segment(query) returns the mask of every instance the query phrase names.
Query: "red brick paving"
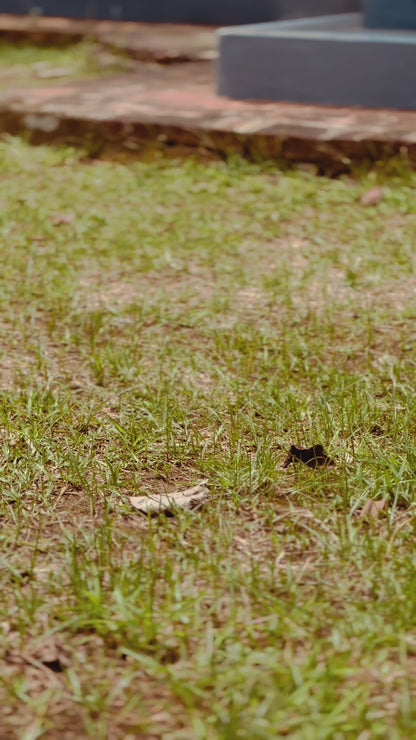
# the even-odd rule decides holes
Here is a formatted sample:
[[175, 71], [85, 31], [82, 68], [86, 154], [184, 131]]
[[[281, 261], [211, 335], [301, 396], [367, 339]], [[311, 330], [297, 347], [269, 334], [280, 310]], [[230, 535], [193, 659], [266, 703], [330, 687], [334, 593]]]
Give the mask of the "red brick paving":
[[[53, 141], [76, 141], [94, 138], [96, 147], [109, 143], [113, 146], [139, 148], [151, 141], [193, 149], [197, 147], [219, 153], [235, 150], [247, 155], [270, 155], [283, 160], [311, 162], [335, 172], [347, 168], [352, 161], [367, 159], [373, 160], [399, 153], [416, 163], [416, 112], [316, 106], [269, 102], [234, 101], [216, 95], [214, 68], [211, 63], [199, 59], [215, 56], [215, 35], [213, 30], [198, 27], [166, 26], [102, 22], [76, 22], [63, 19], [37, 19], [35, 31], [43, 34], [41, 41], [47, 41], [47, 33], [56, 34], [58, 26], [68, 33], [82, 33], [105, 39], [106, 43], [130, 44], [137, 57], [156, 58], [161, 54], [164, 61], [177, 61], [167, 66], [151, 63], [138, 63], [133, 72], [117, 76], [9, 91], [0, 95], [0, 131], [13, 133], [23, 130], [31, 132], [34, 140]], [[0, 17], [0, 29], [5, 36], [8, 22], [14, 35], [17, 22]], [[19, 19], [19, 33], [24, 33], [23, 19]], [[33, 39], [33, 25], [26, 33]]]
[[217, 55], [217, 42], [215, 34], [215, 27], [177, 24], [157, 24], [70, 19], [64, 18], [50, 18], [4, 14], [0, 14], [0, 39], [27, 41], [38, 44], [68, 44], [80, 41], [85, 38], [95, 39], [106, 45], [123, 48], [131, 57], [141, 60], [156, 60], [162, 63], [178, 61], [198, 61], [212, 59]]

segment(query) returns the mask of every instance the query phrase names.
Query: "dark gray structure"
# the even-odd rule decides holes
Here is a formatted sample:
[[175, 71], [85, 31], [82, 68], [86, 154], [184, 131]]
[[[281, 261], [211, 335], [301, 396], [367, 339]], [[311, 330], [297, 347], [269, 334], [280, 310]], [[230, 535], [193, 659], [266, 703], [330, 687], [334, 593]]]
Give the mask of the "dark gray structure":
[[369, 28], [379, 28], [400, 29], [416, 29], [416, 0], [364, 0], [364, 8], [365, 26]]
[[[416, 33], [406, 31], [365, 29], [361, 13], [340, 15], [222, 29], [220, 35], [219, 88], [221, 94], [237, 98], [265, 99], [294, 102], [416, 109]], [[393, 5], [398, 12], [411, 2], [416, 22], [416, 0], [367, 0], [368, 22], [376, 22], [370, 12], [373, 3]]]
[[0, 12], [11, 13], [32, 13], [55, 16], [86, 18], [114, 19], [153, 22], [197, 23], [218, 25], [254, 23], [282, 18], [310, 16], [356, 9], [360, 0], [0, 0]]
[[357, 11], [361, 10], [362, 4], [362, 0], [275, 0], [276, 13], [273, 20], [282, 19], [291, 19], [308, 17], [329, 15]]

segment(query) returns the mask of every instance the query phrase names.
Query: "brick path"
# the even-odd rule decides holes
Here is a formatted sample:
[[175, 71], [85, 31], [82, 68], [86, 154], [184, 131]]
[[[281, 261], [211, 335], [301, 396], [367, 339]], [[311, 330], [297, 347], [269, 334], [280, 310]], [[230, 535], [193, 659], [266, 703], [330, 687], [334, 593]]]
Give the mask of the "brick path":
[[19, 41], [26, 41], [38, 44], [69, 44], [78, 42], [85, 38], [95, 39], [106, 45], [123, 48], [131, 57], [142, 60], [155, 60], [166, 63], [178, 61], [197, 61], [215, 58], [217, 46], [214, 27], [205, 27], [171, 24], [156, 24], [68, 19], [64, 18], [49, 18], [0, 14], [0, 39]]
[[[105, 145], [138, 149], [152, 141], [189, 150], [200, 148], [219, 153], [235, 150], [246, 155], [271, 155], [283, 160], [311, 162], [328, 171], [336, 172], [349, 167], [350, 162], [365, 159], [373, 160], [401, 153], [416, 163], [416, 112], [329, 107], [265, 102], [235, 101], [219, 97], [216, 93], [213, 65], [208, 60], [217, 54], [214, 29], [195, 27], [124, 23], [72, 21], [61, 19], [27, 19], [0, 15], [0, 36], [27, 37], [40, 42], [88, 36], [98, 38], [106, 44], [124, 46], [135, 58], [148, 60], [136, 64], [133, 72], [121, 75], [13, 90], [0, 94], [0, 131], [15, 133], [23, 130], [31, 133], [34, 141], [76, 141], [88, 139], [99, 149]], [[149, 63], [151, 59], [175, 64]]]

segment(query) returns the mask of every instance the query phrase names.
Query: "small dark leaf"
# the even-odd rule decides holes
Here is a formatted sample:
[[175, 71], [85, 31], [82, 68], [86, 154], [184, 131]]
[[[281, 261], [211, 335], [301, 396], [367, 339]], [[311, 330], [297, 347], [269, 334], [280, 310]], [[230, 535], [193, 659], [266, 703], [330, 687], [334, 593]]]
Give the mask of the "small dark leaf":
[[52, 671], [52, 672], [57, 673], [62, 673], [64, 670], [64, 668], [58, 657], [57, 659], [49, 660], [45, 660], [41, 661], [44, 666]]
[[310, 467], [315, 468], [321, 466], [329, 467], [334, 466], [334, 462], [326, 453], [320, 443], [309, 448], [299, 448], [294, 445], [291, 446], [289, 454], [283, 465], [283, 468], [287, 468], [291, 462], [302, 462]]
[[176, 663], [180, 660], [180, 653], [179, 649], [175, 646], [167, 646], [162, 652], [162, 654], [158, 657], [162, 665], [172, 665]]
[[26, 571], [21, 571], [13, 573], [12, 572], [11, 578], [11, 582], [16, 583], [20, 583], [20, 584], [29, 580], [32, 578], [32, 573], [28, 571], [24, 570]]
[[378, 425], [376, 424], [372, 426], [370, 430], [370, 434], [374, 436], [381, 436], [384, 434], [384, 430]]
[[57, 636], [51, 636], [44, 639], [41, 639], [28, 656], [29, 660], [33, 660], [40, 664], [54, 673], [62, 673], [69, 665], [69, 653]]

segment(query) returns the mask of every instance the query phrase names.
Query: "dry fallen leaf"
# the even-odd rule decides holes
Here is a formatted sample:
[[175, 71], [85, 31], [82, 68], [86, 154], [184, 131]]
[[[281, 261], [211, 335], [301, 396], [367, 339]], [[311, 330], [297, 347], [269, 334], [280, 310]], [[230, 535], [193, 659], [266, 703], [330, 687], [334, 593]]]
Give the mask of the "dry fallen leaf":
[[36, 77], [40, 79], [50, 79], [66, 77], [73, 73], [73, 69], [70, 67], [41, 67], [42, 62], [31, 65]]
[[384, 197], [384, 193], [382, 188], [377, 186], [377, 187], [372, 188], [361, 195], [360, 199], [360, 203], [365, 206], [374, 206], [378, 204]]
[[291, 446], [289, 454], [283, 465], [283, 468], [287, 468], [290, 463], [300, 461], [312, 468], [315, 468], [321, 466], [325, 466], [329, 467], [334, 466], [334, 462], [326, 453], [320, 443], [309, 448], [299, 448], [294, 445]]
[[9, 622], [5, 621], [1, 622], [0, 623], [0, 635], [1, 633], [4, 637], [8, 636], [11, 630], [11, 627]]
[[58, 226], [72, 223], [75, 219], [75, 215], [70, 213], [65, 213], [67, 214], [62, 214], [51, 217], [51, 222], [54, 226]]
[[173, 513], [178, 509], [191, 509], [199, 507], [205, 502], [209, 495], [209, 490], [206, 486], [208, 480], [202, 480], [196, 485], [182, 491], [175, 491], [168, 494], [155, 494], [147, 496], [131, 496], [129, 499], [133, 507], [143, 513], [154, 515], [160, 513]]
[[376, 518], [383, 510], [387, 508], [387, 499], [375, 500], [368, 499], [365, 503], [362, 509], [358, 518], [361, 519], [365, 517]]

